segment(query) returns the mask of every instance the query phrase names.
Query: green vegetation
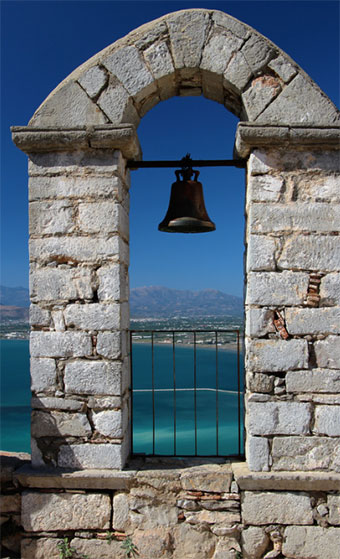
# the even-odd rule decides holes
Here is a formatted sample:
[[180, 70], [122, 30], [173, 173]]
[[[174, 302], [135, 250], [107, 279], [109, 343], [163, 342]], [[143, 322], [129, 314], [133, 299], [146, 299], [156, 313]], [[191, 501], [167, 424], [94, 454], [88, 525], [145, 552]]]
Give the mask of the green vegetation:
[[66, 536], [62, 541], [58, 542], [57, 546], [59, 553], [59, 559], [88, 559], [88, 555], [78, 555], [76, 549], [72, 547], [71, 546], [68, 538]]
[[127, 536], [123, 542], [121, 546], [124, 550], [125, 552], [126, 558], [132, 558], [138, 555], [138, 551], [137, 547], [129, 536]]

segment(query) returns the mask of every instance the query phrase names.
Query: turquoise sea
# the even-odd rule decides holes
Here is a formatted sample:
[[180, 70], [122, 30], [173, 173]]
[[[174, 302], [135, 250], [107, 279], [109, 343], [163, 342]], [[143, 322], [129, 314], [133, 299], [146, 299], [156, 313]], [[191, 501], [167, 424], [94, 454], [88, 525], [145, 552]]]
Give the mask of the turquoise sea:
[[[191, 346], [176, 347], [175, 356], [175, 377], [176, 395], [174, 391], [173, 353], [171, 347], [164, 345], [154, 345], [154, 398], [152, 391], [152, 361], [151, 346], [146, 343], [135, 343], [133, 347], [133, 387], [134, 391], [133, 404], [133, 449], [135, 453], [174, 454], [175, 449], [177, 455], [190, 455], [195, 453], [195, 414], [197, 427], [196, 450], [199, 455], [221, 455], [238, 454], [238, 408], [237, 385], [237, 351], [218, 349], [218, 391], [216, 396], [216, 353], [214, 348], [198, 347], [196, 353], [196, 399], [194, 392], [194, 352]], [[27, 340], [0, 340], [1, 358], [1, 398], [0, 449], [10, 451], [30, 451], [30, 397], [29, 348]], [[216, 405], [218, 405], [218, 448], [217, 450]], [[153, 408], [155, 412], [154, 429], [154, 450], [153, 447]], [[176, 450], [174, 447], [176, 430]]]

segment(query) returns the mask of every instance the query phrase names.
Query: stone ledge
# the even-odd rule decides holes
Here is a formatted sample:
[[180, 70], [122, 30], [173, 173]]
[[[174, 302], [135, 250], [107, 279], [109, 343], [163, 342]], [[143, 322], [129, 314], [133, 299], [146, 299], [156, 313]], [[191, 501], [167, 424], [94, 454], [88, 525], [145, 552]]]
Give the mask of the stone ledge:
[[284, 491], [288, 490], [297, 491], [328, 491], [340, 489], [340, 474], [332, 472], [302, 472], [298, 471], [292, 472], [283, 471], [279, 472], [254, 472], [250, 471], [246, 463], [233, 463], [232, 468], [235, 479], [240, 489], [245, 490], [260, 491], [265, 490]]
[[137, 134], [134, 126], [130, 124], [122, 124], [117, 126], [113, 125], [84, 126], [68, 128], [56, 127], [36, 128], [29, 126], [21, 127], [15, 126], [11, 127], [12, 135], [12, 139], [18, 148], [27, 153], [62, 151], [67, 151], [97, 149], [117, 149], [121, 150], [124, 157], [128, 159], [139, 160], [143, 157]]
[[257, 124], [248, 122], [240, 122], [237, 127], [234, 150], [236, 157], [247, 158], [253, 148], [264, 147], [281, 146], [285, 147], [292, 146], [299, 146], [303, 147], [312, 146], [313, 148], [320, 146], [323, 150], [327, 147], [339, 149], [340, 137], [340, 126], [314, 126], [298, 125], [294, 126], [284, 125]]

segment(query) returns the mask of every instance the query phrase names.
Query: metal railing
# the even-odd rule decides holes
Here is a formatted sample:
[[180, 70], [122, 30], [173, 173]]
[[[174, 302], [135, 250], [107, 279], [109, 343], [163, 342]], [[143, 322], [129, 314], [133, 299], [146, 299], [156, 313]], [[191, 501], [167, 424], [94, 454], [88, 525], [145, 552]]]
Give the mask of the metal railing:
[[[133, 454], [143, 454], [153, 456], [204, 456], [243, 457], [243, 365], [241, 361], [241, 330], [223, 330], [130, 330], [131, 402], [131, 433]], [[214, 406], [214, 419], [210, 416], [209, 425], [205, 424], [204, 430], [207, 434], [205, 446], [209, 449], [202, 452], [199, 446], [200, 427], [199, 422], [200, 410], [204, 412]], [[163, 427], [163, 436], [168, 440], [161, 451], [157, 450], [157, 424], [160, 414], [164, 414], [164, 408], [168, 409], [167, 430]], [[191, 416], [191, 425], [185, 436], [192, 439], [192, 451], [187, 453], [188, 445], [178, 444], [178, 439], [183, 438], [183, 430], [179, 416], [184, 409], [186, 416]], [[205, 358], [209, 358], [209, 365], [201, 364], [203, 352], [208, 349]], [[162, 347], [163, 361], [156, 364], [156, 357]], [[178, 353], [179, 347], [186, 348], [187, 354], [183, 353], [182, 360]], [[234, 413], [229, 415], [227, 420], [224, 416], [231, 406]], [[213, 431], [215, 440], [213, 452], [211, 443]], [[162, 400], [157, 408], [157, 399], [161, 396]], [[143, 446], [142, 437], [149, 440]], [[142, 428], [138, 431], [141, 423], [147, 423]], [[229, 431], [229, 443], [226, 435], [225, 431]], [[183, 397], [187, 399], [186, 405], [183, 404]], [[223, 432], [224, 444], [220, 443]], [[204, 387], [200, 385], [204, 376]], [[224, 352], [229, 348], [228, 357]], [[139, 346], [139, 355], [135, 354]], [[191, 386], [187, 385], [191, 377]], [[138, 414], [139, 425], [136, 424]], [[191, 400], [188, 405], [188, 400], [191, 395]], [[173, 423], [170, 427], [169, 420]]]

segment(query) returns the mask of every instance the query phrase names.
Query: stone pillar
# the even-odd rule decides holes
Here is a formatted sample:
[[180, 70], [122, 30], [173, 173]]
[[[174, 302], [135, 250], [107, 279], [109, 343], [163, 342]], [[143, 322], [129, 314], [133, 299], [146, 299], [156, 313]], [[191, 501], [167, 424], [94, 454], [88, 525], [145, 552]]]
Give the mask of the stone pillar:
[[[126, 160], [132, 150], [116, 149], [103, 148], [103, 137], [93, 140], [94, 132], [82, 131], [78, 133], [86, 138], [86, 148], [68, 132], [58, 130], [50, 148], [49, 134], [25, 129], [16, 132], [17, 144], [24, 143], [25, 151], [29, 151], [29, 176], [31, 336], [32, 440], [32, 463], [34, 467], [47, 465], [80, 469], [89, 468], [122, 468], [130, 451], [129, 409], [130, 403], [128, 345], [129, 311], [128, 301], [129, 229], [129, 172], [126, 168]], [[68, 139], [68, 148], [65, 152], [65, 138]]]
[[340, 174], [338, 140], [338, 129], [295, 128], [250, 126], [240, 124], [238, 136], [239, 152], [245, 155], [246, 145], [251, 151], [248, 163], [246, 214], [247, 218], [246, 301], [246, 456], [250, 470], [310, 470], [340, 471], [339, 451], [340, 447], [340, 293], [339, 289], [340, 271]]

